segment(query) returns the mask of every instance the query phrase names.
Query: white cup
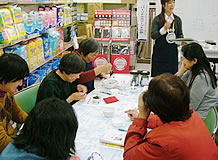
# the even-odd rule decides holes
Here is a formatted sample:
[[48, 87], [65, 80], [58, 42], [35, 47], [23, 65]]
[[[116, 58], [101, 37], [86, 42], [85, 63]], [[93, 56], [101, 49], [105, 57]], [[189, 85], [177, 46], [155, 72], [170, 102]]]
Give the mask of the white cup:
[[115, 108], [112, 106], [105, 106], [103, 110], [103, 113], [106, 118], [110, 118], [113, 117], [114, 111], [115, 113]]

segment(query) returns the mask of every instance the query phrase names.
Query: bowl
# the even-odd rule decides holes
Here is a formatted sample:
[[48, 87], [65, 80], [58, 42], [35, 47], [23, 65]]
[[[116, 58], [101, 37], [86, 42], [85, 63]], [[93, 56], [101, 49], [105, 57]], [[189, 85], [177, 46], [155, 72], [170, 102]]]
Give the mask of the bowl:
[[93, 96], [92, 98], [92, 102], [95, 104], [99, 104], [101, 99], [101, 97], [99, 96]]
[[113, 115], [115, 110], [115, 108], [111, 106], [105, 106], [103, 110], [103, 113], [106, 118], [110, 118], [114, 116]]
[[106, 88], [111, 89], [117, 87], [118, 83], [118, 81], [114, 79], [105, 79], [104, 81], [103, 79], [103, 84], [104, 84]]
[[130, 92], [134, 93], [138, 91], [140, 89], [136, 87], [131, 87], [130, 90]]
[[123, 125], [124, 121], [122, 118], [116, 117], [117, 118], [113, 118], [112, 121], [112, 125], [115, 127], [121, 127]]

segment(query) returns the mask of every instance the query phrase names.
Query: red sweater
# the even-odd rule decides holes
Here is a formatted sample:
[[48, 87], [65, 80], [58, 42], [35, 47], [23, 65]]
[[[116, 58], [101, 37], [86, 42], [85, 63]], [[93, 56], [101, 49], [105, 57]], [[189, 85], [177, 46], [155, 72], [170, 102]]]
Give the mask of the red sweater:
[[168, 123], [163, 124], [153, 129], [147, 133], [147, 121], [139, 118], [135, 118], [133, 122], [130, 126], [125, 140], [124, 151], [124, 156], [123, 154], [125, 160], [218, 160], [218, 149], [203, 121], [197, 114], [197, 113], [193, 111], [192, 116], [188, 120], [184, 121], [175, 121]]

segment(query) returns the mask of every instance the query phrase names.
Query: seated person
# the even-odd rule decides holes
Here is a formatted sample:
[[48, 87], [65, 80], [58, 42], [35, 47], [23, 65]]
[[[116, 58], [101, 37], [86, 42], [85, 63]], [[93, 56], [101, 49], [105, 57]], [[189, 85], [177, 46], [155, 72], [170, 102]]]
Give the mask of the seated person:
[[176, 75], [180, 77], [190, 89], [190, 94], [191, 100], [190, 105], [199, 115], [204, 121], [211, 107], [217, 106], [216, 105], [216, 95], [217, 79], [210, 66], [209, 60], [207, 58], [200, 44], [195, 43], [191, 43], [182, 47], [182, 51], [183, 55], [182, 60], [182, 64], [179, 70]]
[[78, 100], [82, 99], [86, 97], [87, 87], [83, 85], [79, 85], [75, 82], [74, 81], [80, 77], [80, 73], [83, 71], [85, 64], [81, 58], [78, 55], [70, 53], [72, 54], [66, 54], [61, 60], [59, 65], [59, 69], [55, 70], [51, 72], [45, 77], [40, 85], [37, 95], [37, 98], [36, 103], [37, 103], [44, 99], [52, 97], [56, 97], [63, 100], [66, 100], [68, 103], [73, 104]]
[[[177, 76], [169, 74], [163, 74], [153, 78], [149, 84], [148, 91], [141, 93], [138, 100], [138, 106], [139, 114], [133, 121], [129, 128], [125, 139], [124, 148], [124, 160], [143, 160], [147, 159], [152, 160], [201, 160], [217, 160], [218, 156], [218, 148], [212, 138], [205, 124], [196, 112], [188, 106], [190, 102], [189, 90], [183, 81]], [[149, 132], [147, 132], [147, 120], [151, 111], [159, 117], [163, 124], [153, 129]]]
[[20, 133], [5, 149], [0, 156], [2, 160], [26, 160], [24, 159], [33, 160], [65, 160], [70, 159], [69, 154], [70, 153], [74, 155], [76, 151], [75, 150], [75, 139], [78, 127], [78, 122], [74, 111], [71, 105], [67, 103], [63, 100], [56, 98], [50, 98], [39, 102], [33, 109], [29, 114]]
[[27, 115], [18, 105], [14, 97], [14, 93], [18, 86], [22, 86], [23, 81], [22, 83], [23, 78], [29, 74], [29, 70], [26, 61], [19, 56], [15, 54], [3, 54], [0, 58], [0, 154], [6, 146], [12, 141], [16, 134], [11, 124], [9, 123], [12, 121], [22, 124], [27, 117]]
[[86, 85], [88, 88], [88, 92], [92, 92], [90, 91], [94, 90], [94, 79], [97, 78], [95, 77], [100, 75], [103, 76], [105, 79], [105, 74], [111, 73], [110, 72], [112, 68], [112, 65], [109, 63], [102, 65], [98, 66], [94, 68], [92, 62], [97, 55], [98, 54], [99, 44], [94, 38], [89, 38], [82, 41], [79, 46], [78, 53], [82, 59], [83, 59], [86, 64], [86, 68], [83, 71], [85, 72], [81, 73], [79, 80], [78, 78], [78, 83]]

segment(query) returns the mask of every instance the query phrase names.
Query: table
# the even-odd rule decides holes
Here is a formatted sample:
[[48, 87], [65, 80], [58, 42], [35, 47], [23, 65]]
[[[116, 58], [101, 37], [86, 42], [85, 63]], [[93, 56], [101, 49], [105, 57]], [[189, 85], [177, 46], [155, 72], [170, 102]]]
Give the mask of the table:
[[[106, 132], [110, 129], [116, 129], [121, 128], [127, 130], [131, 122], [124, 110], [137, 107], [138, 96], [144, 89], [139, 86], [137, 91], [133, 93], [130, 92], [130, 86], [131, 76], [128, 74], [116, 74], [113, 79], [117, 79], [122, 85], [121, 90], [120, 88], [120, 93], [115, 93], [111, 92], [113, 95], [108, 95], [103, 93], [99, 96], [105, 97], [112, 96], [116, 96], [119, 101], [114, 103], [108, 104], [103, 104], [99, 105], [89, 104], [86, 103], [88, 99], [94, 95], [99, 95], [99, 91], [103, 91], [107, 92], [111, 91], [103, 86], [101, 81], [95, 81], [95, 87], [96, 89], [89, 94], [85, 100], [81, 100], [74, 105], [73, 106], [76, 112], [79, 123], [79, 126], [77, 134], [76, 141], [75, 139], [76, 145], [77, 154], [82, 160], [86, 160], [90, 156], [92, 152], [98, 152], [102, 156], [104, 160], [123, 160], [123, 149], [105, 146], [98, 141], [104, 134]], [[108, 118], [104, 117], [103, 112], [103, 105], [110, 105], [115, 107], [115, 112], [112, 118]], [[118, 117], [123, 120], [123, 124], [118, 127], [113, 126], [112, 121], [113, 118], [118, 118]], [[125, 88], [123, 84], [126, 84]]]

